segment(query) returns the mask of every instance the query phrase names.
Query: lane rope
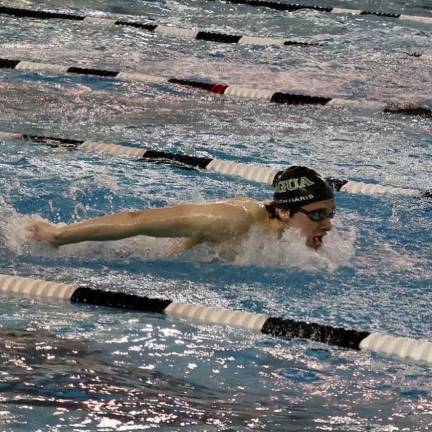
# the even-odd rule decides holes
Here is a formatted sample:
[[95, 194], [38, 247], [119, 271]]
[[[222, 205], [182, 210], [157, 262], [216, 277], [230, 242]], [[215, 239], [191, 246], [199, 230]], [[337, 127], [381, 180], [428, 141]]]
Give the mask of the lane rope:
[[359, 331], [326, 325], [270, 316], [238, 310], [176, 302], [172, 300], [133, 295], [119, 292], [104, 291], [87, 287], [75, 287], [69, 284], [41, 280], [18, 276], [0, 275], [0, 293], [5, 295], [69, 301], [74, 304], [82, 304], [116, 308], [134, 311], [163, 314], [170, 318], [186, 320], [188, 322], [235, 327], [262, 333], [266, 335], [291, 339], [296, 338], [308, 340], [342, 348], [373, 352], [383, 355], [432, 364], [432, 342], [425, 339], [419, 339], [395, 336], [374, 332]]
[[333, 7], [329, 7], [314, 5], [308, 5], [288, 3], [283, 3], [275, 1], [255, 0], [222, 0], [223, 2], [237, 4], [260, 7], [264, 7], [280, 11], [294, 12], [300, 10], [312, 10], [320, 12], [324, 12], [334, 14], [365, 15], [371, 15], [383, 18], [392, 18], [404, 21], [410, 21], [425, 24], [432, 24], [432, 17], [410, 15], [398, 13], [391, 13], [379, 11], [373, 11], [356, 9]]
[[[182, 168], [199, 169], [216, 172], [220, 174], [239, 177], [251, 181], [272, 185], [274, 179], [281, 169], [267, 167], [263, 165], [239, 163], [211, 158], [170, 153], [157, 150], [139, 148], [110, 143], [100, 142], [89, 140], [78, 140], [63, 138], [0, 131], [0, 139], [7, 140], [21, 140], [37, 142], [56, 147], [60, 146], [92, 153], [104, 153], [125, 156], [142, 161], [165, 163], [173, 164]], [[432, 199], [432, 190], [427, 191], [376, 184], [366, 183], [327, 177], [327, 181], [335, 191], [347, 192], [354, 194], [379, 195], [395, 195], [428, 199]]]
[[279, 46], [323, 46], [316, 42], [307, 42], [275, 37], [260, 37], [244, 35], [236, 35], [170, 26], [160, 25], [152, 23], [145, 23], [121, 20], [109, 17], [100, 17], [86, 16], [63, 13], [33, 10], [0, 6], [0, 14], [22, 18], [33, 18], [45, 20], [50, 19], [60, 19], [76, 21], [91, 25], [132, 27], [138, 29], [155, 33], [162, 35], [210, 42], [236, 44], [244, 44], [262, 46], [268, 46], [272, 45]]
[[97, 69], [92, 67], [86, 68], [81, 67], [11, 59], [0, 59], [0, 69], [9, 69], [21, 71], [30, 71], [36, 73], [74, 74], [107, 78], [113, 78], [126, 81], [139, 82], [176, 84], [180, 86], [204, 90], [214, 94], [247, 99], [268, 101], [274, 103], [290, 105], [309, 105], [328, 106], [334, 108], [349, 108], [370, 110], [370, 111], [432, 118], [432, 109], [424, 106], [417, 105], [401, 106], [373, 100], [355, 100], [349, 99], [286, 93], [275, 90], [268, 90], [251, 88], [235, 85], [216, 83], [211, 83], [207, 81], [198, 81], [180, 78], [171, 78], [149, 75], [138, 72], [127, 72]]
[[[294, 12], [300, 10], [311, 10], [335, 14], [362, 15], [370, 15], [385, 18], [389, 18], [398, 19], [404, 21], [410, 21], [423, 24], [432, 24], [432, 17], [412, 15], [399, 13], [391, 13], [387, 12], [335, 7], [327, 7], [315, 5], [307, 5], [260, 0], [221, 0], [227, 3], [241, 4], [251, 6], [264, 7], [280, 11]], [[0, 14], [22, 18], [51, 19], [59, 19], [79, 21], [83, 21], [87, 19], [89, 23], [112, 25], [107, 20], [113, 21], [113, 25], [122, 25], [134, 27], [150, 31], [155, 31], [154, 27], [158, 27], [156, 25], [138, 22], [118, 20], [114, 18], [103, 18], [90, 16], [76, 15], [67, 13], [46, 11], [42, 10], [35, 10], [13, 7], [0, 6]]]

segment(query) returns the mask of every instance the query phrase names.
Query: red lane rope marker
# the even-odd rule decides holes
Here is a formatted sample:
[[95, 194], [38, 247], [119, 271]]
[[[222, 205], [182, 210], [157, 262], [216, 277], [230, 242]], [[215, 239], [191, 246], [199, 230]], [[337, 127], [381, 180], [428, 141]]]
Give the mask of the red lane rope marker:
[[407, 115], [422, 116], [432, 118], [432, 109], [421, 105], [397, 106], [379, 101], [362, 99], [358, 100], [343, 98], [305, 95], [278, 91], [249, 88], [241, 86], [218, 83], [211, 83], [179, 78], [171, 78], [148, 75], [137, 72], [126, 72], [62, 65], [21, 60], [0, 59], [0, 68], [29, 71], [39, 73], [74, 74], [121, 79], [120, 80], [158, 83], [167, 83], [204, 90], [221, 95], [241, 98], [261, 100], [275, 103], [291, 105], [319, 105], [333, 107], [347, 107], [364, 109], [377, 112], [392, 113]]
[[217, 94], [223, 95], [225, 91], [228, 87], [228, 85], [217, 84], [213, 84], [210, 88], [210, 91]]

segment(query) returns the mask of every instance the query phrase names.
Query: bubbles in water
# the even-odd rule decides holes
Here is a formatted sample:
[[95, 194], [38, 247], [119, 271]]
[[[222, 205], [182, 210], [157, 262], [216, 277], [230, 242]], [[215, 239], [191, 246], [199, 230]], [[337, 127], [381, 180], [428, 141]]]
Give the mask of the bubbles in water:
[[311, 271], [316, 271], [325, 269], [333, 273], [339, 266], [348, 265], [355, 252], [354, 247], [356, 235], [355, 230], [352, 228], [346, 232], [338, 229], [332, 230], [326, 237], [321, 248], [317, 251], [306, 246], [304, 236], [300, 230], [289, 229], [284, 232], [282, 238], [278, 239], [275, 234], [269, 234], [257, 227], [249, 233], [241, 243], [240, 247], [234, 261], [237, 264], [255, 264], [261, 266], [283, 266], [296, 267]]
[[19, 215], [14, 208], [6, 203], [2, 197], [0, 197], [0, 241], [8, 250], [17, 254], [23, 253], [26, 249], [30, 235], [29, 228], [32, 223], [43, 219], [39, 216]]
[[122, 193], [123, 190], [114, 177], [103, 173], [99, 173], [96, 175], [92, 176], [92, 180], [89, 184], [88, 178], [84, 178], [77, 180], [73, 181], [69, 187], [68, 195], [72, 198], [77, 198], [79, 195], [79, 193], [84, 193], [88, 190], [96, 188], [105, 188], [114, 193]]

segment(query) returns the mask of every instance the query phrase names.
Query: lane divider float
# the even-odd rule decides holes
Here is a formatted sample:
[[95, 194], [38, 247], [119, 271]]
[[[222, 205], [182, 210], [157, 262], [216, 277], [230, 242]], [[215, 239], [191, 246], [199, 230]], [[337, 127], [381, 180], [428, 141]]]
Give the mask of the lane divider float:
[[[275, 178], [281, 169], [267, 167], [263, 165], [239, 163], [211, 158], [170, 153], [157, 150], [145, 149], [110, 143], [99, 142], [90, 140], [81, 140], [26, 134], [12, 132], [0, 131], [0, 139], [7, 140], [23, 140], [37, 142], [56, 147], [60, 146], [92, 153], [105, 153], [126, 156], [141, 161], [164, 163], [168, 163], [182, 168], [206, 170], [216, 172], [220, 174], [239, 177], [249, 181], [272, 185]], [[347, 192], [354, 194], [379, 195], [395, 195], [428, 199], [432, 199], [432, 191], [423, 191], [416, 189], [403, 188], [386, 185], [374, 184], [339, 179], [327, 177], [327, 181], [335, 191]]]
[[12, 59], [0, 59], [0, 68], [40, 73], [73, 74], [111, 78], [134, 82], [165, 83], [203, 90], [215, 94], [233, 97], [267, 101], [274, 103], [292, 105], [317, 105], [338, 108], [345, 108], [364, 109], [376, 112], [428, 117], [432, 118], [432, 109], [421, 105], [398, 106], [379, 101], [362, 99], [358, 100], [340, 98], [306, 95], [282, 92], [275, 90], [259, 89], [219, 83], [211, 83], [204, 81], [198, 81], [180, 78], [171, 78], [149, 75], [138, 72], [127, 72], [72, 66]]
[[131, 311], [163, 314], [170, 318], [185, 320], [189, 322], [234, 327], [259, 332], [266, 335], [291, 339], [295, 338], [304, 339], [337, 347], [378, 353], [382, 355], [393, 356], [403, 359], [432, 364], [432, 344], [429, 340], [394, 336], [380, 333], [353, 330], [316, 323], [305, 322], [286, 318], [272, 317], [262, 314], [216, 307], [212, 307], [176, 302], [172, 300], [140, 296], [118, 292], [105, 291], [87, 287], [75, 287], [69, 284], [41, 280], [18, 276], [0, 275], [0, 293], [4, 295], [56, 300], [69, 301], [74, 304], [81, 304], [117, 308]]
[[211, 42], [237, 44], [243, 44], [263, 46], [275, 45], [278, 46], [320, 46], [321, 44], [314, 42], [308, 42], [293, 40], [288, 40], [284, 38], [268, 37], [261, 37], [242, 35], [235, 35], [184, 28], [146, 23], [127, 21], [109, 17], [98, 17], [77, 15], [66, 13], [33, 10], [11, 7], [0, 6], [0, 14], [22, 18], [51, 19], [62, 19], [66, 20], [79, 21], [85, 24], [107, 26], [116, 26], [131, 27], [167, 36], [205, 41]]
[[349, 8], [329, 7], [314, 5], [306, 5], [294, 3], [284, 3], [275, 1], [257, 0], [222, 0], [227, 3], [250, 5], [248, 6], [264, 7], [280, 11], [285, 11], [292, 12], [300, 10], [312, 10], [320, 12], [325, 12], [333, 14], [365, 15], [371, 15], [386, 18], [392, 18], [401, 20], [410, 21], [426, 24], [432, 24], [432, 17], [410, 15], [395, 13], [390, 13], [379, 11], [374, 11], [354, 9]]

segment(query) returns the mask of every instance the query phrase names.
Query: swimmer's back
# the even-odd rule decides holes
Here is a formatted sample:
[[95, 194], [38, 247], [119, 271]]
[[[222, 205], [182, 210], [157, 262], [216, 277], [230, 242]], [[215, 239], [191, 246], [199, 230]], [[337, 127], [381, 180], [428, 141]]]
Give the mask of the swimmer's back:
[[195, 234], [189, 237], [195, 237], [203, 240], [219, 242], [245, 234], [256, 223], [264, 223], [266, 216], [266, 211], [262, 203], [252, 199], [243, 197], [236, 197], [231, 199], [222, 201], [217, 201], [195, 204], [189, 204], [181, 205], [176, 207], [178, 216], [186, 216], [189, 221], [194, 228]]

